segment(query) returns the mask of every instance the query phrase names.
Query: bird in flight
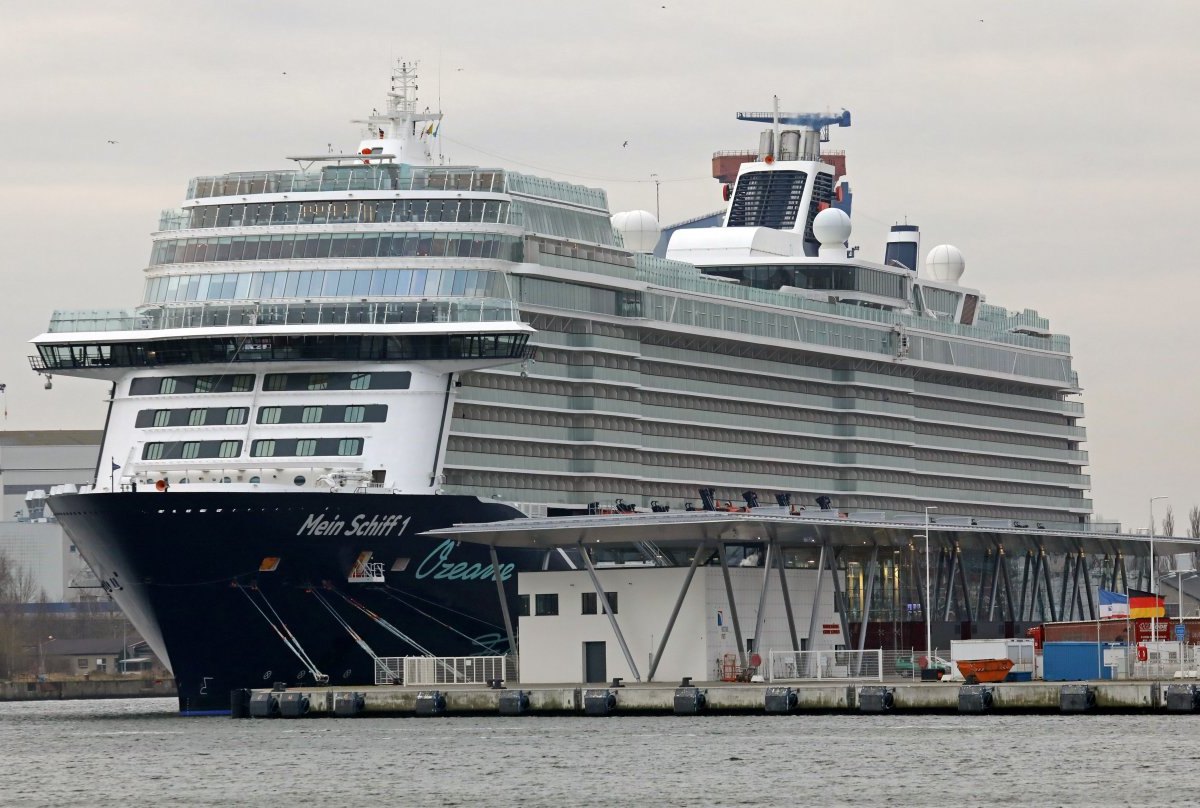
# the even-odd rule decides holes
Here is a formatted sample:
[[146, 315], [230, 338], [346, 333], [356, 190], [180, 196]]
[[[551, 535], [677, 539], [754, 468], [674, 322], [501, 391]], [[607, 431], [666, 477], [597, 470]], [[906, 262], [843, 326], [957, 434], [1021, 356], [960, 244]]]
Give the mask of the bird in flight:
[[628, 146], [629, 142], [628, 140], [625, 140], [622, 145], [622, 148], [624, 148]]
[[114, 140], [107, 140], [107, 143], [110, 144], [118, 144], [118, 141]]

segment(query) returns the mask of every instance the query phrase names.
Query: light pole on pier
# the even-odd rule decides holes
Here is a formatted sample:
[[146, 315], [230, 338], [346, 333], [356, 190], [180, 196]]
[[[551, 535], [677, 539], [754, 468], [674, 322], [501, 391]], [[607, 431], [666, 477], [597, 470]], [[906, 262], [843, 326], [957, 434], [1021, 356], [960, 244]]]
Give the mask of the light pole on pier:
[[930, 577], [930, 510], [936, 510], [938, 506], [925, 506], [924, 510], [925, 516], [925, 529], [924, 533], [925, 543], [925, 609], [926, 645], [926, 666], [932, 666], [932, 641], [931, 622], [934, 609], [931, 600]]
[[1155, 500], [1169, 499], [1166, 495], [1152, 496], [1149, 501], [1150, 515], [1150, 544], [1149, 548], [1150, 556], [1149, 560], [1151, 583], [1151, 593], [1155, 599], [1154, 610], [1152, 614], [1151, 629], [1151, 638], [1153, 642], [1158, 642], [1157, 623], [1158, 600], [1157, 595], [1157, 573], [1155, 564], [1154, 545], [1155, 528], [1154, 505]]

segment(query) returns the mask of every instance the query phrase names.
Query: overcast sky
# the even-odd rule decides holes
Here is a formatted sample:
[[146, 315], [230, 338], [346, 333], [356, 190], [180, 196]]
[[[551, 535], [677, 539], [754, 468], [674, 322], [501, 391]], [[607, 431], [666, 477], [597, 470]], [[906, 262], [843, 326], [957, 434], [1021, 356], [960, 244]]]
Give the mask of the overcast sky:
[[1200, 502], [1196, 305], [1200, 170], [1200, 4], [1190, 0], [1139, 3], [1072, 0], [922, 0], [821, 3], [652, 0], [392, 3], [372, 7], [309, 1], [203, 4], [0, 0], [0, 381], [8, 384], [6, 429], [103, 427], [104, 384], [57, 378], [51, 392], [27, 369], [28, 339], [44, 330], [53, 309], [130, 307], [140, 301], [151, 233], [161, 209], [179, 206], [192, 175], [289, 167], [284, 155], [354, 148], [359, 134], [348, 122], [382, 105], [389, 67], [396, 57], [421, 60], [421, 102], [444, 109], [443, 148], [449, 160], [525, 170], [606, 188], [613, 210], [656, 207], [652, 173], [660, 176], [662, 220], [670, 222], [720, 208], [718, 184], [709, 176], [712, 151], [755, 147], [757, 129], [733, 119], [737, 110], [767, 110], [775, 93], [786, 111], [852, 110], [853, 127], [834, 131], [834, 147], [846, 149], [855, 198], [853, 243], [878, 260], [888, 225], [905, 219], [922, 227], [923, 249], [953, 242], [968, 259], [964, 282], [1008, 309], [1034, 308], [1071, 339], [1084, 394], [1096, 513], [1140, 528], [1148, 523], [1148, 497], [1169, 494], [1183, 535], [1188, 508]]

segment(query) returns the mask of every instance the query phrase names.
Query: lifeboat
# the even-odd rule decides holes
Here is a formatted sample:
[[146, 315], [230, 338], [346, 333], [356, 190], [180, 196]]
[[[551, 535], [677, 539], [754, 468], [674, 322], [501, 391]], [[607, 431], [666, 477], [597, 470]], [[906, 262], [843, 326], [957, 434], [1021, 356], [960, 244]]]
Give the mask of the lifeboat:
[[1012, 659], [1003, 659], [975, 660], [961, 660], [956, 663], [960, 672], [968, 684], [986, 683], [995, 683], [1003, 681], [1007, 676], [1014, 664]]

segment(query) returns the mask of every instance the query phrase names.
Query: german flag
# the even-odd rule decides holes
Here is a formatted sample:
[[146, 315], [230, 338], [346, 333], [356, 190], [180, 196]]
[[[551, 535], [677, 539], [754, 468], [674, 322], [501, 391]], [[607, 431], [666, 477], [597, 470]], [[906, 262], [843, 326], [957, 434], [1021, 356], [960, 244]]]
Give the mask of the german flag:
[[1165, 599], [1152, 593], [1136, 590], [1128, 589], [1129, 618], [1142, 618], [1165, 617]]

